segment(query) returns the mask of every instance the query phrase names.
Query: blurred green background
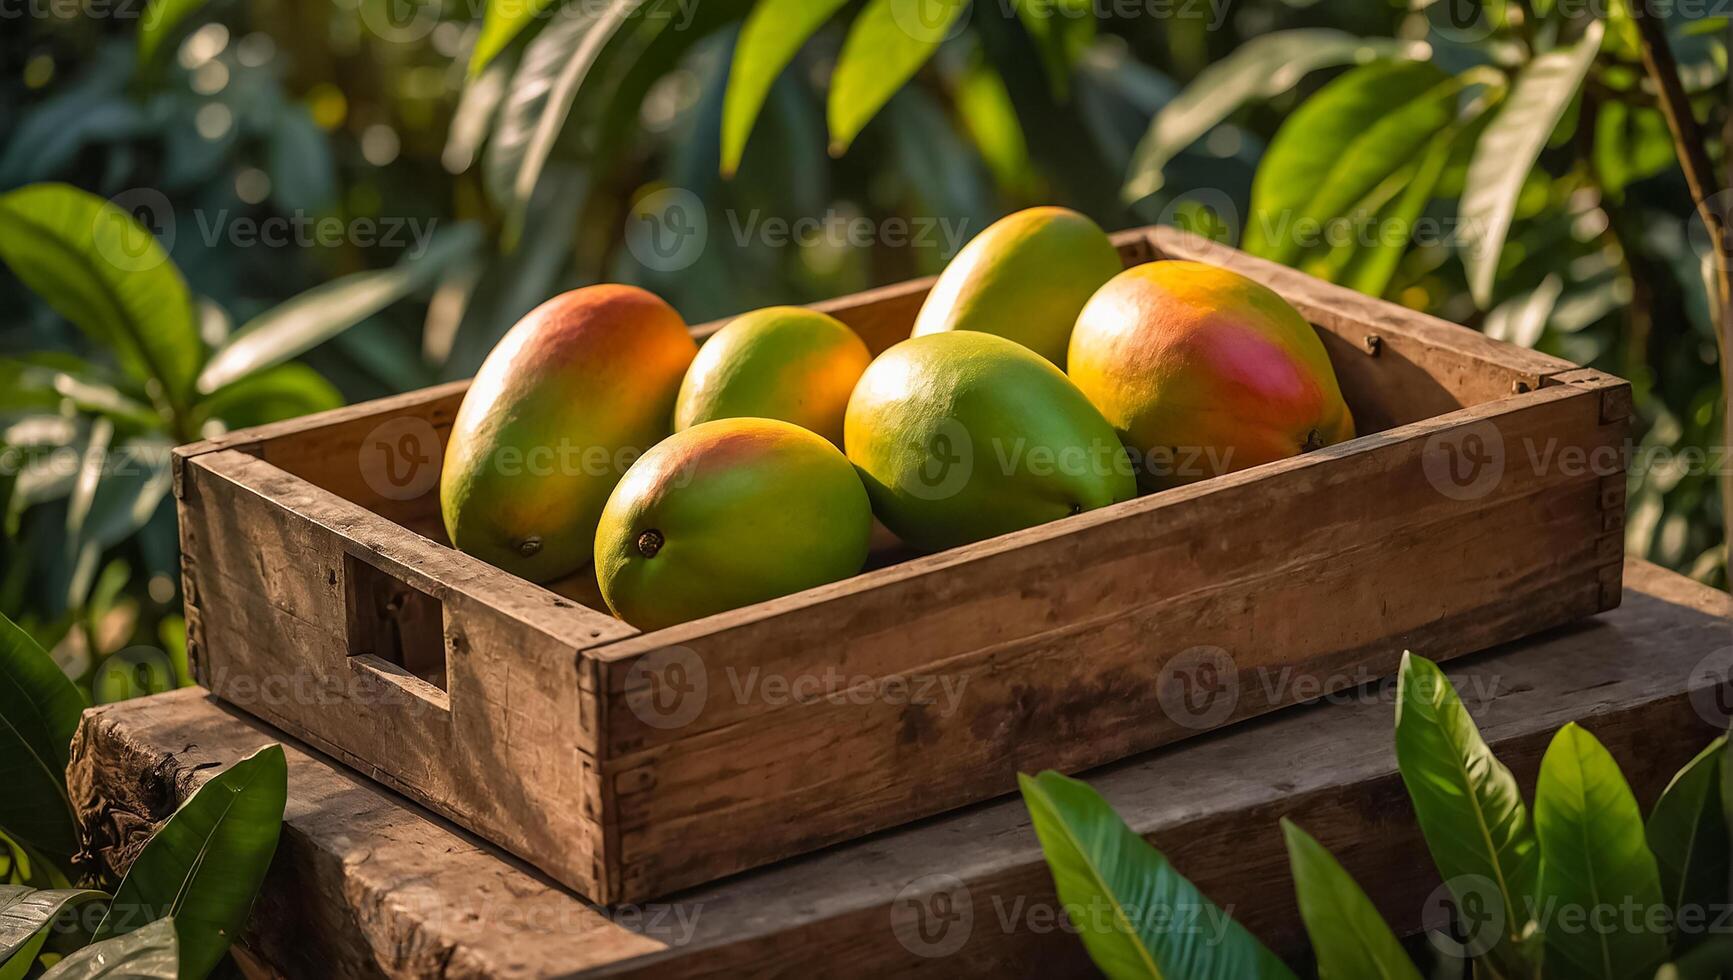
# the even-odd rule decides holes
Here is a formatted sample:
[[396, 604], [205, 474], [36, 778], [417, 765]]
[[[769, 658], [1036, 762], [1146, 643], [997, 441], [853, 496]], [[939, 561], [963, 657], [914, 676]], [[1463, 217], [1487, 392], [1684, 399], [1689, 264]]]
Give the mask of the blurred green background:
[[[1706, 243], [1624, 3], [1331, 0], [585, 0], [213, 0], [36, 1], [7, 8], [0, 46], [0, 192], [58, 181], [112, 200], [158, 238], [195, 298], [185, 344], [201, 374], [187, 399], [0, 272], [0, 604], [103, 701], [184, 681], [184, 639], [166, 447], [203, 435], [467, 376], [516, 318], [553, 292], [604, 279], [646, 284], [696, 322], [768, 304], [811, 301], [939, 270], [953, 249], [1003, 213], [1036, 203], [1067, 203], [1114, 229], [1158, 221], [1185, 226], [1355, 287], [1633, 380], [1639, 416], [1628, 526], [1629, 552], [1724, 586], [1716, 452], [1723, 421]], [[1663, 26], [1718, 173], [1728, 173], [1727, 19], [1669, 4]], [[1299, 215], [1360, 230], [1337, 240], [1297, 241], [1269, 219]], [[701, 228], [698, 245], [660, 253], [653, 233]]]

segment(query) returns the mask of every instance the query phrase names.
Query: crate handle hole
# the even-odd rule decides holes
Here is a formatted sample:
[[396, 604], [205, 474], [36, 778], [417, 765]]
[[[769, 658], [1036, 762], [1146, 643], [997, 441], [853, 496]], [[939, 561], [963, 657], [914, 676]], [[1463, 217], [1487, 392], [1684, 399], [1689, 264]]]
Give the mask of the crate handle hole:
[[351, 658], [413, 689], [418, 683], [437, 689], [438, 695], [428, 699], [444, 701], [448, 690], [444, 607], [438, 599], [351, 555], [345, 555], [349, 652]]

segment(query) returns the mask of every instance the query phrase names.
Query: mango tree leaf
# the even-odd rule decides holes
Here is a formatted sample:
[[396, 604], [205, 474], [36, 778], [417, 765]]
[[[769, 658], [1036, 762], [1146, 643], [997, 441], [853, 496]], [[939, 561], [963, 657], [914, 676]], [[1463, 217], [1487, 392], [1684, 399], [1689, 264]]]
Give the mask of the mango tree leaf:
[[1501, 935], [1491, 954], [1508, 965], [1519, 957], [1511, 947], [1523, 936], [1537, 885], [1540, 855], [1526, 808], [1513, 775], [1491, 752], [1447, 677], [1429, 660], [1405, 652], [1399, 674], [1395, 729], [1397, 763], [1429, 850], [1441, 877], [1451, 888], [1459, 909], [1477, 908], [1485, 900], [1497, 901]]
[[1422, 980], [1401, 944], [1361, 888], [1321, 844], [1285, 817], [1282, 822], [1298, 904], [1316, 959], [1321, 978], [1382, 978], [1386, 980]]
[[[1677, 925], [1688, 908], [1693, 918], [1684, 921], [1703, 923], [1711, 920], [1729, 899], [1729, 837], [1721, 805], [1721, 765], [1728, 738], [1721, 736], [1675, 775], [1652, 811], [1646, 825], [1646, 840], [1657, 861], [1664, 897]], [[1683, 953], [1702, 938], [1701, 930], [1675, 929], [1674, 953]]]
[[[602, 57], [605, 48], [647, 0], [613, 0], [603, 10], [591, 13], [596, 4], [580, 4], [572, 17], [580, 38], [575, 47], [562, 51], [543, 50], [537, 59], [527, 50], [520, 75], [540, 64], [558, 69], [540, 102], [540, 110], [522, 146], [521, 161], [512, 175], [510, 225], [513, 239], [525, 223], [526, 212], [542, 173], [585, 81]], [[514, 77], [512, 102], [524, 96], [518, 79]], [[549, 56], [554, 60], [551, 66], [544, 65]]]
[[206, 395], [249, 375], [300, 354], [431, 284], [451, 261], [469, 255], [481, 241], [480, 227], [464, 222], [436, 237], [423, 254], [405, 258], [392, 268], [347, 275], [308, 290], [259, 315], [235, 331], [211, 359], [198, 379], [198, 390]]
[[1454, 122], [1461, 82], [1427, 62], [1383, 61], [1356, 68], [1327, 85], [1288, 117], [1270, 144], [1254, 178], [1250, 213], [1242, 247], [1263, 257], [1289, 264], [1324, 241], [1323, 229], [1337, 218], [1360, 224], [1369, 216], [1352, 214], [1353, 208], [1395, 173], [1412, 166], [1427, 151], [1435, 136]]
[[173, 40], [181, 23], [205, 4], [206, 0], [151, 0], [140, 23], [137, 38], [138, 62], [141, 66], [149, 66], [159, 50]]
[[93, 366], [74, 356], [32, 356], [0, 358], [0, 407], [53, 407], [66, 400], [81, 412], [108, 415], [112, 420], [144, 428], [160, 426], [163, 420], [152, 408], [122, 391]]
[[70, 905], [108, 898], [105, 892], [87, 889], [36, 889], [20, 886], [0, 886], [0, 980], [20, 980], [34, 962], [48, 936], [50, 926], [62, 909]]
[[1018, 15], [1039, 50], [1043, 67], [1054, 99], [1059, 102], [1068, 101], [1070, 93], [1070, 77], [1073, 66], [1089, 47], [1096, 35], [1096, 15], [1090, 0], [1013, 0]]
[[291, 362], [264, 369], [221, 387], [196, 406], [198, 421], [220, 420], [229, 429], [243, 428], [297, 417], [342, 406], [342, 394], [318, 372], [301, 363]]
[[482, 28], [472, 52], [468, 70], [472, 78], [477, 75], [527, 27], [545, 12], [554, 0], [490, 0], [484, 12]]
[[72, 810], [65, 783], [71, 740], [87, 701], [51, 658], [21, 627], [0, 615], [0, 787], [0, 826], [8, 836], [63, 867], [78, 845]]
[[41, 980], [170, 980], [205, 975], [182, 971], [178, 923], [165, 917], [122, 936], [94, 943], [69, 955], [45, 973]]
[[1108, 978], [1171, 978], [1178, 980], [1252, 980], [1256, 978], [1294, 978], [1283, 962], [1178, 873], [1161, 853], [1132, 831], [1090, 786], [1048, 770], [1033, 778], [1019, 773], [1019, 784], [1062, 902], [1095, 964]]
[[1666, 937], [1661, 930], [1647, 928], [1648, 912], [1661, 906], [1662, 894], [1656, 859], [1648, 849], [1639, 808], [1615, 760], [1591, 734], [1572, 722], [1558, 732], [1543, 758], [1536, 789], [1535, 830], [1543, 857], [1537, 901], [1553, 920], [1571, 916], [1581, 928], [1547, 927], [1545, 933], [1547, 977], [1625, 980], [1654, 971], [1666, 959]]
[[725, 98], [722, 131], [722, 173], [732, 175], [737, 169], [748, 139], [774, 81], [793, 59], [801, 47], [848, 0], [760, 0], [746, 20], [736, 45]]
[[1426, 43], [1359, 37], [1330, 29], [1299, 29], [1263, 34], [1239, 46], [1231, 54], [1203, 69], [1185, 90], [1156, 114], [1138, 145], [1121, 196], [1130, 204], [1159, 191], [1165, 182], [1164, 168], [1172, 158], [1249, 101], [1270, 98], [1290, 90], [1308, 73], [1326, 67], [1369, 62], [1378, 59], [1425, 59], [1431, 52]]
[[124, 211], [105, 200], [64, 184], [37, 184], [0, 196], [0, 256], [27, 286], [99, 344], [113, 352], [123, 368], [143, 382], [160, 384], [172, 407], [183, 408], [205, 355], [185, 280], [155, 238]]
[[828, 119], [832, 154], [840, 156], [869, 121], [935, 52], [967, 8], [969, 0], [870, 0], [850, 27], [832, 77], [828, 102]]
[[281, 745], [271, 744], [251, 754], [205, 784], [164, 822], [147, 842], [122, 881], [95, 937], [97, 941], [129, 933], [164, 917], [172, 917], [179, 942], [182, 980], [201, 980], [213, 969], [243, 926], [278, 842], [286, 798], [286, 761]]
[[1460, 212], [1470, 291], [1482, 308], [1490, 305], [1501, 252], [1515, 213], [1520, 192], [1539, 155], [1575, 97], [1599, 49], [1603, 31], [1603, 22], [1594, 21], [1580, 41], [1571, 49], [1548, 52], [1533, 60], [1515, 79], [1509, 96], [1479, 139], [1469, 163]]

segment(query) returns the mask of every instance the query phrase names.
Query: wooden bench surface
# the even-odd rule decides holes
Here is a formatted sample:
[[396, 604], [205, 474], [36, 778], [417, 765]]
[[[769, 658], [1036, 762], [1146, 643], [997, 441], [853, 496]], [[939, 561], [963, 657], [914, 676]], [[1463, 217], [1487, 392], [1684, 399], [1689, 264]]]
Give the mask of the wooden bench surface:
[[[1080, 944], [1065, 923], [1021, 800], [1008, 797], [639, 906], [603, 910], [574, 897], [534, 871], [362, 778], [285, 739], [291, 773], [286, 832], [245, 941], [247, 959], [288, 977], [445, 977], [787, 975], [1090, 975]], [[1337, 854], [1399, 929], [1414, 930], [1437, 885], [1393, 765], [1393, 681], [1223, 731], [1092, 772], [1086, 777], [1211, 896], [1279, 949], [1295, 951], [1302, 940], [1277, 819], [1290, 815]], [[1609, 745], [1647, 806], [1673, 772], [1713, 737], [1733, 707], [1733, 599], [1652, 566], [1632, 561], [1621, 608], [1540, 638], [1456, 661], [1447, 668], [1489, 739], [1529, 790], [1546, 742], [1563, 722], [1578, 719]], [[122, 867], [150, 827], [211, 773], [280, 735], [190, 689], [89, 711], [75, 741], [70, 782], [94, 858]]]

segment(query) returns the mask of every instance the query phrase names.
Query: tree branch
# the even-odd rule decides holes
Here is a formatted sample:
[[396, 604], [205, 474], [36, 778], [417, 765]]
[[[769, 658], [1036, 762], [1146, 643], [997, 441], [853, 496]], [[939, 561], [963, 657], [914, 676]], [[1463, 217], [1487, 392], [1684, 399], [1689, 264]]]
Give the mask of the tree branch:
[[[1733, 355], [1733, 322], [1733, 235], [1713, 200], [1720, 189], [1703, 130], [1693, 112], [1663, 25], [1649, 9], [1649, 0], [1633, 0], [1629, 7], [1638, 30], [1644, 66], [1658, 89], [1659, 107], [1672, 134], [1680, 164], [1699, 217], [1706, 229], [1711, 249], [1710, 304], [1717, 340], [1724, 395], [1723, 440], [1724, 458], [1733, 458]], [[1723, 476], [1721, 491], [1723, 524], [1727, 539], [1725, 572], [1729, 589], [1733, 591], [1733, 471]], [[1729, 185], [1733, 185], [1733, 144], [1726, 148], [1730, 161]]]

